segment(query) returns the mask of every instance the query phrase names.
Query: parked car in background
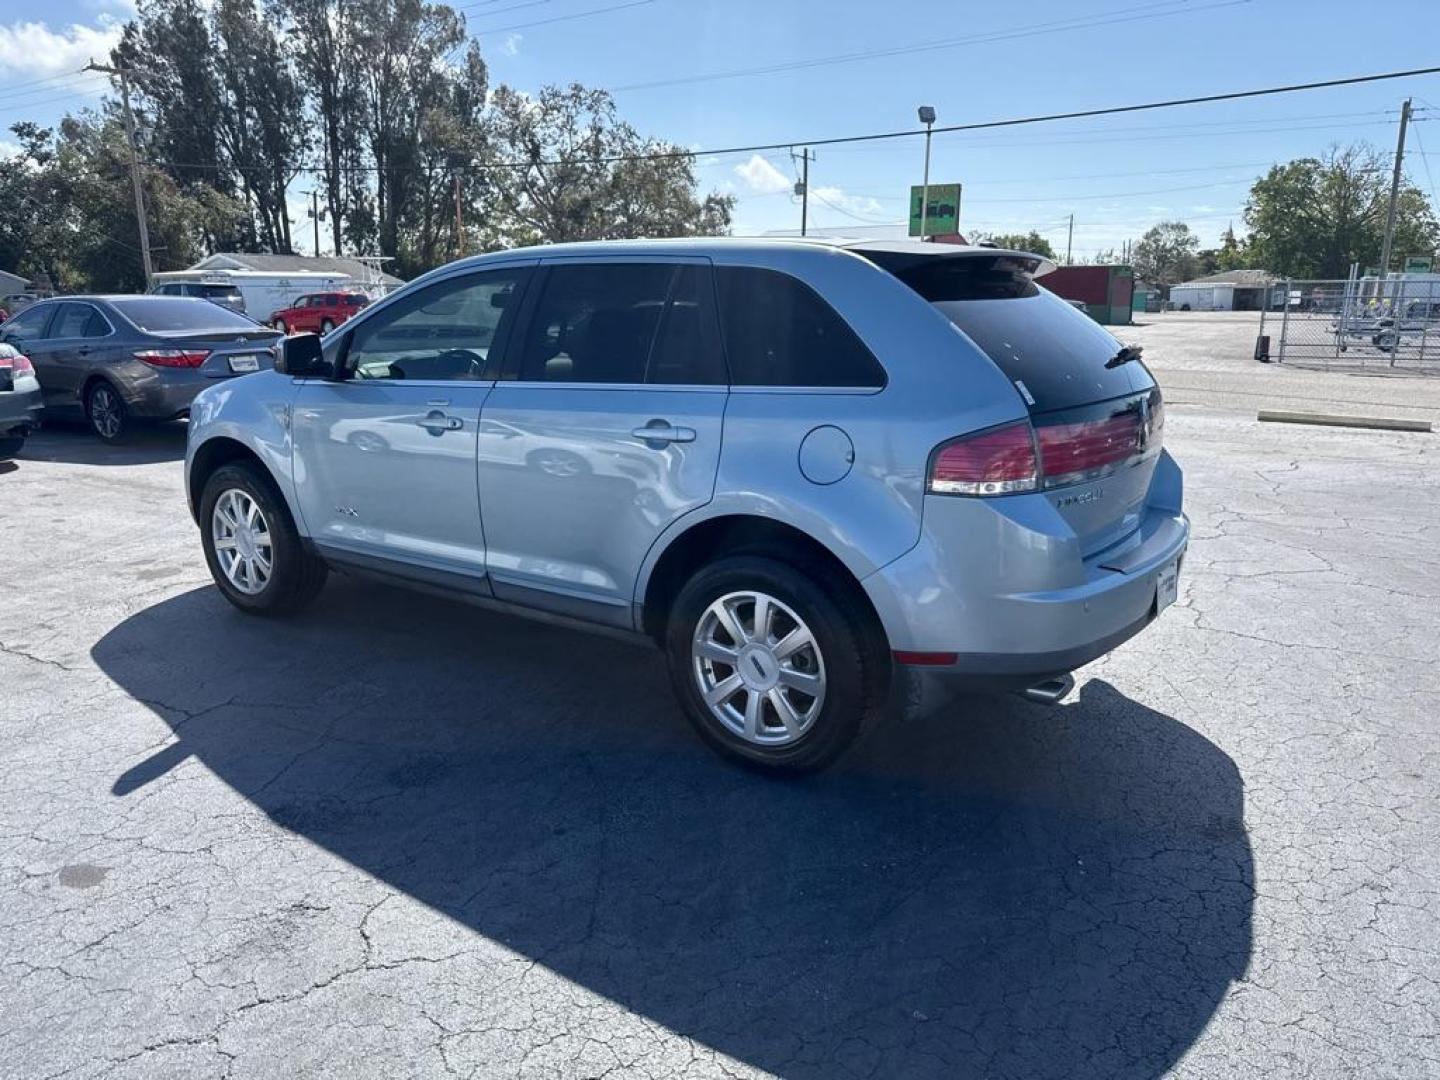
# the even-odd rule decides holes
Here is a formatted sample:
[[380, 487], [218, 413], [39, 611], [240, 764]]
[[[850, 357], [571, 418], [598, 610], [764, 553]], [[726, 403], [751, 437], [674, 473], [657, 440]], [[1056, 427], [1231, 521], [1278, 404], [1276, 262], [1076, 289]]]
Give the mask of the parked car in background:
[[96, 434], [110, 442], [125, 437], [137, 421], [170, 419], [187, 416], [193, 398], [204, 388], [237, 375], [273, 367], [272, 347], [280, 336], [245, 317], [199, 297], [141, 296], [76, 296], [43, 300], [0, 326], [0, 340], [27, 354], [39, 379], [46, 414], [84, 416]]
[[359, 293], [328, 292], [300, 296], [292, 305], [274, 312], [268, 321], [270, 326], [282, 333], [308, 333], [327, 334], [337, 326], [343, 323], [370, 303], [369, 297]]
[[41, 393], [31, 361], [10, 343], [0, 343], [0, 460], [6, 460], [18, 454], [30, 432], [38, 425], [42, 406]]
[[893, 703], [921, 701], [935, 687], [1017, 689], [1051, 702], [1068, 690], [1069, 674], [1139, 632], [1175, 600], [1188, 534], [1179, 468], [1162, 447], [1162, 395], [1138, 354], [1033, 280], [1053, 264], [1022, 252], [924, 243], [691, 240], [563, 245], [485, 255], [439, 269], [371, 307], [328, 337], [287, 337], [277, 371], [200, 393], [192, 409], [186, 464], [187, 493], [216, 586], [235, 607], [257, 614], [298, 609], [316, 596], [331, 568], [432, 588], [476, 603], [649, 640], [667, 653], [675, 693], [700, 735], [724, 754], [775, 772], [815, 769], [832, 760]]
[[4, 309], [10, 318], [34, 303], [40, 298], [33, 294], [27, 293], [14, 293], [0, 297], [0, 308]]
[[242, 315], [247, 313], [247, 305], [239, 288], [235, 284], [198, 282], [165, 282], [152, 287], [150, 291], [151, 295], [198, 297]]

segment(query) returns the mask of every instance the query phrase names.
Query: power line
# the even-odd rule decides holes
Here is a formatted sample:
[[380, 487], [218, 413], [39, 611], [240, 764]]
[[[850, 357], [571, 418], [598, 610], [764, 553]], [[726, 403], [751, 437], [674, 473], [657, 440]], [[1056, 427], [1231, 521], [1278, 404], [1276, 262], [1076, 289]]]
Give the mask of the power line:
[[1163, 0], [1161, 2], [1057, 20], [1025, 28], [995, 31], [955, 38], [781, 63], [623, 84], [612, 89], [616, 92], [622, 92], [770, 74], [882, 58], [955, 48], [964, 45], [988, 43], [1143, 20], [1160, 18], [1246, 4], [1250, 0], [1220, 0], [1196, 7], [1190, 7], [1181, 0]]
[[[1070, 120], [1157, 110], [1223, 101], [1247, 99], [1350, 85], [1364, 84], [1440, 73], [1440, 66], [1294, 84], [1060, 113], [1037, 115], [935, 127], [936, 134], [1007, 128]], [[796, 145], [823, 146], [871, 143], [926, 135], [925, 127], [882, 132], [815, 139], [795, 138], [782, 141], [717, 148], [671, 149], [646, 153], [605, 155], [585, 157], [488, 162], [460, 167], [468, 171], [483, 171], [491, 169], [549, 167], [582, 164], [611, 164], [624, 162], [685, 159], [791, 149]], [[188, 163], [157, 161], [149, 164], [180, 168], [240, 168], [240, 163], [219, 166], [209, 163]], [[378, 166], [357, 165], [342, 167], [346, 172], [379, 172]], [[421, 171], [415, 166], [396, 166], [394, 170]], [[319, 172], [319, 167], [300, 166], [300, 171]], [[1277, 130], [1296, 130], [1293, 126]]]
[[571, 21], [596, 15], [647, 5], [655, 2], [655, 0], [630, 0], [626, 2], [550, 18], [506, 26], [482, 28], [479, 32], [483, 34], [495, 34]]

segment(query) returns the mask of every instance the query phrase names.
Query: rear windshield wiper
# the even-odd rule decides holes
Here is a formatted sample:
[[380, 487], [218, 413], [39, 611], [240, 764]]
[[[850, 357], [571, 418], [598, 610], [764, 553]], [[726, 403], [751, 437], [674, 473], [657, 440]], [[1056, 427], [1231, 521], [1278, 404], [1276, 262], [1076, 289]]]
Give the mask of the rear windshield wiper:
[[1121, 348], [1117, 354], [1105, 363], [1105, 369], [1112, 369], [1131, 361], [1139, 359], [1143, 351], [1143, 345], [1128, 345]]

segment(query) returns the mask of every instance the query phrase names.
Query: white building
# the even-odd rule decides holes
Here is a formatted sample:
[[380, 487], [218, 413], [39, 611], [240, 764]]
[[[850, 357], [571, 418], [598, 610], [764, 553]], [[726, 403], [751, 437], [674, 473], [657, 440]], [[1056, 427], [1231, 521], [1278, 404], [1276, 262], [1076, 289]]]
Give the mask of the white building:
[[316, 292], [338, 291], [361, 292], [376, 300], [403, 285], [403, 280], [382, 271], [381, 264], [386, 260], [241, 253], [220, 253], [206, 257], [187, 270], [155, 273], [155, 284], [174, 282], [222, 283], [235, 285], [244, 297], [247, 315], [266, 323], [273, 312], [292, 305], [299, 296]]
[[1276, 279], [1265, 271], [1251, 269], [1222, 272], [1173, 286], [1170, 290], [1169, 307], [1173, 310], [1207, 311], [1258, 310], [1263, 306], [1266, 290]]

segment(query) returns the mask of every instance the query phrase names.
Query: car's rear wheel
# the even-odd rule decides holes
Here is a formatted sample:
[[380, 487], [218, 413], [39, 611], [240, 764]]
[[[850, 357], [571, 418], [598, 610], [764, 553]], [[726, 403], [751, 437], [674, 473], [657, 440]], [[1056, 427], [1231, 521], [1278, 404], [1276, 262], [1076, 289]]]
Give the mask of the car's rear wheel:
[[843, 590], [828, 588], [790, 565], [765, 556], [736, 556], [701, 569], [680, 591], [669, 618], [666, 644], [672, 682], [689, 719], [703, 738], [726, 757], [774, 773], [803, 773], [827, 766], [850, 746], [879, 709], [885, 672], [867, 645], [862, 613], [846, 603]]
[[217, 585], [232, 605], [254, 614], [279, 614], [297, 611], [312, 601], [323, 586], [329, 572], [324, 562], [304, 548], [287, 508], [270, 480], [254, 466], [243, 462], [220, 467], [205, 483], [199, 512], [205, 558]]
[[133, 424], [124, 401], [113, 385], [100, 379], [90, 386], [85, 396], [85, 413], [93, 431], [106, 442], [121, 442], [131, 431]]
[[273, 319], [272, 326], [273, 329], [282, 334], [288, 334], [289, 332], [287, 325], [284, 319]]
[[18, 455], [23, 448], [25, 436], [7, 436], [0, 438], [0, 461], [8, 460]]
[[320, 333], [322, 336], [328, 334], [333, 331], [335, 325], [333, 321], [329, 319], [322, 319], [320, 326]]

